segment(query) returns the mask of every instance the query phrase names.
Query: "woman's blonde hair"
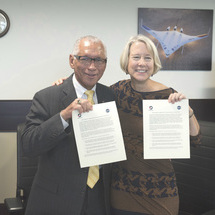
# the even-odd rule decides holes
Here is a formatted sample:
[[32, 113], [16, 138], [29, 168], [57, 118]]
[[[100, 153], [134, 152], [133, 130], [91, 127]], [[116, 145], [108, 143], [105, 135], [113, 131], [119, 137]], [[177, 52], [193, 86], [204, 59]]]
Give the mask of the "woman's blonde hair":
[[145, 36], [140, 34], [140, 35], [135, 36], [131, 37], [125, 46], [123, 51], [121, 55], [120, 61], [120, 65], [123, 71], [127, 74], [128, 74], [128, 65], [130, 53], [130, 49], [132, 44], [136, 42], [143, 42], [146, 46], [149, 52], [151, 53], [154, 60], [154, 70], [152, 75], [156, 74], [162, 67], [161, 63], [156, 46], [154, 44], [152, 41], [152, 40]]

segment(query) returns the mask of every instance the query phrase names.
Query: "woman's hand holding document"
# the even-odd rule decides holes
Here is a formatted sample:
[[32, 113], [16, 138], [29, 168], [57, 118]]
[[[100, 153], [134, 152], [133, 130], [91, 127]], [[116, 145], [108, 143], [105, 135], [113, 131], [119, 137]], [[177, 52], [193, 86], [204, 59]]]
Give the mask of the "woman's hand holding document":
[[190, 149], [189, 126], [189, 108], [187, 99], [184, 99], [179, 102], [173, 104], [168, 102], [168, 100], [143, 100], [143, 115], [144, 149], [144, 159], [159, 159], [182, 158], [190, 158]]
[[120, 123], [118, 114], [115, 102], [108, 102], [94, 105], [92, 111], [86, 112], [81, 114], [77, 111], [73, 111], [72, 118], [74, 130], [77, 146], [81, 168], [86, 167], [97, 165], [105, 164], [119, 161], [126, 160], [126, 156]]

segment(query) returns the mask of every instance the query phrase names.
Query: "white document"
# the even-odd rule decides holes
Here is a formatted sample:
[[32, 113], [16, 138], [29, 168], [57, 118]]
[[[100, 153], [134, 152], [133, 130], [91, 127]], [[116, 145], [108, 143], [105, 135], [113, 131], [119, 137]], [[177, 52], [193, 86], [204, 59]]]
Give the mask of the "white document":
[[189, 124], [189, 107], [187, 98], [183, 100], [174, 104], [168, 102], [168, 100], [143, 100], [143, 116], [144, 152], [144, 159], [160, 159], [183, 158], [190, 158], [190, 147]]
[[123, 138], [120, 123], [118, 114], [115, 102], [111, 102], [103, 103], [93, 105], [93, 111], [86, 112], [81, 114], [77, 111], [73, 111], [72, 118], [75, 135], [78, 152], [80, 164], [81, 168], [86, 167], [105, 164], [119, 161], [126, 160], [126, 156]]

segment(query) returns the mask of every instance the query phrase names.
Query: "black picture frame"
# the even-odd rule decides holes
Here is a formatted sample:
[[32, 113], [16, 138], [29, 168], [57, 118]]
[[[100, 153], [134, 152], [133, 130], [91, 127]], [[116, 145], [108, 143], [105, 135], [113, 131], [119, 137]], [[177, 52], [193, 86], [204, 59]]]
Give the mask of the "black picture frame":
[[[194, 9], [172, 8], [138, 8], [138, 34], [142, 34], [150, 38], [155, 44], [158, 50], [160, 59], [162, 64], [162, 71], [191, 71], [195, 72], [197, 71], [212, 72], [212, 56], [213, 48], [212, 44], [213, 36], [213, 16], [214, 11], [210, 9]], [[166, 49], [159, 40], [154, 36], [156, 35], [155, 31], [158, 32], [163, 32], [168, 33], [164, 35], [162, 39], [169, 38], [168, 45], [173, 44], [175, 45], [172, 48], [176, 50], [168, 57], [166, 57], [164, 49]], [[181, 46], [178, 46], [177, 37], [174, 38], [174, 35], [169, 32], [175, 32], [181, 33], [180, 37], [178, 37], [178, 41], [182, 40], [180, 39], [181, 35], [191, 36], [197, 37], [203, 39], [190, 42], [186, 43]], [[143, 25], [153, 31], [153, 35], [143, 27]], [[172, 38], [166, 36], [168, 34], [173, 36]], [[176, 49], [174, 48], [177, 46], [181, 48]], [[172, 43], [175, 40], [176, 43]]]
[[10, 25], [10, 20], [8, 16], [4, 11], [0, 9], [0, 37], [2, 37], [9, 31]]

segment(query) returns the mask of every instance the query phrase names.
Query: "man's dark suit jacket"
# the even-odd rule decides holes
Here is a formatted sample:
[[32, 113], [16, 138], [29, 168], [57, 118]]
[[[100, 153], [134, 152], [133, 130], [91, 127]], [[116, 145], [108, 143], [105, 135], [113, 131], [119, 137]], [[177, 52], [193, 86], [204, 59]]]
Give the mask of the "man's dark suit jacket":
[[[88, 168], [80, 168], [79, 160], [71, 121], [69, 122], [70, 126], [65, 130], [64, 130], [60, 116], [60, 111], [64, 109], [77, 98], [73, 84], [71, 75], [62, 85], [49, 87], [36, 93], [33, 100], [32, 106], [29, 113], [26, 118], [26, 125], [22, 136], [23, 150], [26, 155], [36, 156], [40, 156], [38, 170], [34, 179], [26, 210], [26, 215], [80, 215], [87, 187], [86, 182], [87, 182]], [[102, 165], [106, 208], [107, 214], [109, 214], [110, 204], [109, 200], [110, 180], [110, 175], [111, 165]], [[114, 95], [110, 88], [97, 83], [96, 92], [99, 103], [106, 102], [114, 100]]]

